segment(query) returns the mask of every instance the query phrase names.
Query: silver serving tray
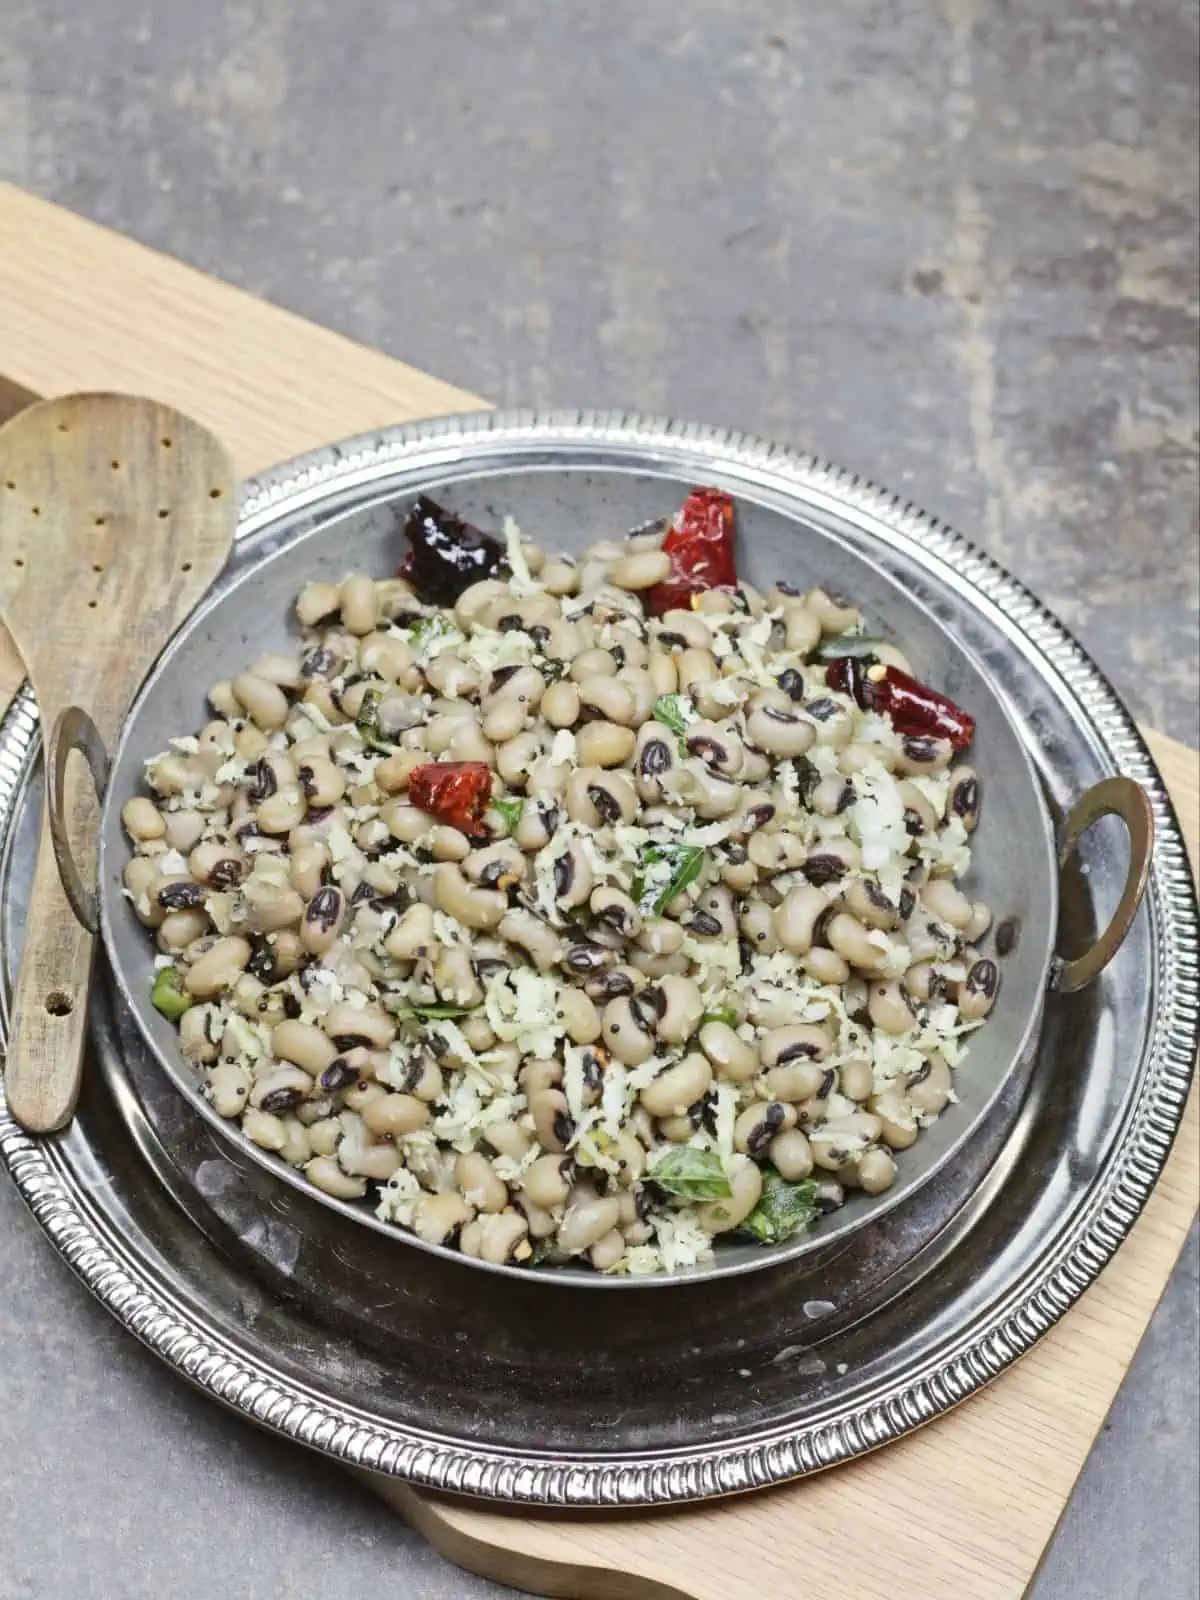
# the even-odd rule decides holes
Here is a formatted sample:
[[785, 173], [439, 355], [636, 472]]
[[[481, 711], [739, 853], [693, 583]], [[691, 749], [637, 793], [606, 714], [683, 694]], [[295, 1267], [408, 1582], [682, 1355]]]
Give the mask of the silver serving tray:
[[[168, 1082], [100, 983], [90, 1072], [78, 1120], [62, 1135], [35, 1142], [0, 1111], [0, 1152], [54, 1245], [122, 1322], [202, 1388], [260, 1422], [336, 1458], [431, 1487], [543, 1505], [608, 1506], [680, 1501], [773, 1483], [849, 1458], [911, 1430], [981, 1386], [1037, 1339], [1094, 1278], [1130, 1228], [1166, 1158], [1190, 1084], [1197, 1024], [1196, 909], [1180, 837], [1160, 779], [1117, 698], [1067, 633], [1004, 573], [923, 514], [836, 470], [736, 435], [610, 416], [452, 418], [325, 449], [248, 484], [242, 509], [247, 533], [283, 516], [327, 515], [386, 496], [413, 471], [511, 470], [568, 449], [590, 452], [596, 469], [719, 481], [830, 532], [912, 590], [992, 673], [1055, 811], [1100, 778], [1121, 771], [1142, 783], [1154, 803], [1159, 834], [1147, 904], [1115, 962], [1088, 991], [1048, 997], [1036, 1059], [959, 1157], [889, 1214], [826, 1250], [734, 1283], [683, 1284], [646, 1314], [644, 1296], [563, 1296], [536, 1279], [491, 1278], [346, 1224], [239, 1155]], [[27, 784], [37, 741], [33, 706], [25, 694], [0, 727], [1, 941], [10, 967], [19, 939], [36, 816]], [[1061, 887], [1062, 946], [1073, 952], [1107, 921], [1124, 877], [1124, 841], [1105, 824], [1089, 833]]]

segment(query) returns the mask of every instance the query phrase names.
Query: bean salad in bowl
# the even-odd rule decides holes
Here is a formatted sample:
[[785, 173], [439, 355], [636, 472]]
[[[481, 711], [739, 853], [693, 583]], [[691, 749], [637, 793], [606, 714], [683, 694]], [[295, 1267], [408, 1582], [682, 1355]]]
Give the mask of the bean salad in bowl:
[[998, 967], [976, 949], [992, 917], [960, 889], [979, 812], [979, 779], [961, 758], [974, 732], [970, 715], [916, 677], [899, 647], [871, 635], [853, 603], [781, 583], [760, 592], [737, 578], [734, 503], [722, 490], [695, 488], [671, 518], [591, 546], [579, 560], [545, 553], [512, 523], [490, 535], [422, 496], [397, 517], [408, 550], [396, 575], [309, 583], [296, 597], [297, 649], [264, 657], [209, 690], [212, 719], [146, 764], [147, 793], [125, 803], [125, 893], [159, 945], [153, 993], [213, 1109], [328, 1195], [369, 1205], [383, 1221], [491, 1264], [584, 1261], [605, 1274], [673, 1273], [709, 1259], [722, 1234], [775, 1245], [808, 1229], [852, 1189], [883, 1195], [907, 1149], [954, 1097], [954, 1073], [997, 996]]

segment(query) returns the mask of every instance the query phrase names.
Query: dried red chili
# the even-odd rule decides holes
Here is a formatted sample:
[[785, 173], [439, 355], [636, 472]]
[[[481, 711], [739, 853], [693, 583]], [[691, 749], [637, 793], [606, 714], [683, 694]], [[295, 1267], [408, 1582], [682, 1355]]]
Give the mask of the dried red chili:
[[716, 488], [701, 487], [691, 491], [674, 517], [663, 544], [663, 550], [671, 559], [671, 571], [668, 577], [648, 590], [645, 597], [651, 615], [660, 616], [669, 610], [689, 607], [694, 595], [713, 589], [733, 590], [738, 585], [734, 559], [735, 515], [732, 498]]
[[829, 687], [853, 697], [859, 706], [887, 716], [898, 733], [907, 736], [928, 736], [948, 740], [956, 751], [970, 744], [974, 731], [974, 719], [947, 697], [921, 683], [900, 669], [869, 657], [845, 656], [828, 663], [826, 680]]
[[484, 833], [484, 818], [491, 801], [492, 773], [486, 764], [478, 762], [427, 762], [415, 768], [409, 776], [408, 797], [413, 805], [469, 836]]

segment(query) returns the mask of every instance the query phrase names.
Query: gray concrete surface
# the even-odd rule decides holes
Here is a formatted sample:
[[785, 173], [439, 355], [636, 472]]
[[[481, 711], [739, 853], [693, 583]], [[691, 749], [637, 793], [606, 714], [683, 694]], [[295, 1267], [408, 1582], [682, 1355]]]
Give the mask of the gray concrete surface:
[[[501, 402], [620, 404], [736, 424], [821, 450], [938, 510], [1012, 567], [1072, 624], [1139, 714], [1196, 743], [1196, 10], [1190, 0], [940, 0], [836, 4], [813, 0], [626, 0], [558, 5], [527, 0], [291, 0], [175, 6], [144, 0], [0, 0], [0, 175]], [[478, 1600], [502, 1591], [455, 1572], [332, 1470], [253, 1433], [199, 1401], [106, 1322], [0, 1185], [0, 1455], [0, 1600], [354, 1596], [382, 1589], [405, 1600]], [[1197, 1593], [1197, 1250], [1194, 1236], [1038, 1576], [1037, 1600], [1193, 1600]]]

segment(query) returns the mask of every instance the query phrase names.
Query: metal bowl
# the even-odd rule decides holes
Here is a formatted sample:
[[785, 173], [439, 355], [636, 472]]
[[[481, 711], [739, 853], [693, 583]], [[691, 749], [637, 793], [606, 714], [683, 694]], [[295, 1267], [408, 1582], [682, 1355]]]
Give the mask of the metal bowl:
[[[341, 471], [283, 494], [258, 498], [245, 513], [232, 562], [198, 612], [166, 647], [131, 707], [106, 781], [107, 759], [83, 713], [64, 712], [50, 739], [51, 816], [64, 882], [83, 921], [97, 926], [97, 901], [78, 881], [62, 824], [63, 777], [70, 748], [82, 748], [104, 790], [98, 890], [98, 920], [119, 993], [158, 1064], [220, 1135], [283, 1183], [388, 1239], [493, 1273], [528, 1277], [527, 1268], [489, 1266], [377, 1221], [368, 1202], [338, 1202], [249, 1140], [200, 1096], [198, 1080], [179, 1054], [176, 1031], [149, 1004], [155, 949], [121, 889], [128, 849], [120, 824], [120, 807], [139, 788], [145, 761], [206, 719], [205, 690], [245, 662], [294, 638], [294, 593], [308, 580], [394, 571], [399, 553], [395, 507], [428, 490], [451, 509], [488, 527], [508, 514], [547, 548], [578, 549], [600, 534], [618, 533], [671, 511], [699, 475], [737, 495], [740, 529], [739, 571], [763, 587], [779, 576], [803, 587], [818, 583], [851, 596], [877, 625], [903, 647], [917, 671], [969, 708], [977, 721], [973, 760], [980, 773], [985, 811], [967, 887], [1022, 930], [1016, 949], [1004, 960], [1002, 996], [956, 1077], [957, 1100], [899, 1161], [897, 1180], [885, 1196], [854, 1195], [806, 1236], [769, 1248], [721, 1241], [713, 1261], [678, 1274], [613, 1278], [570, 1267], [542, 1269], [546, 1282], [592, 1288], [653, 1288], [753, 1272], [836, 1246], [910, 1197], [978, 1135], [1007, 1090], [1018, 1094], [1034, 1055], [1049, 986], [1072, 990], [1091, 979], [1118, 949], [1146, 883], [1154, 827], [1142, 788], [1126, 779], [1110, 778], [1088, 790], [1061, 831], [1064, 858], [1078, 834], [1106, 812], [1118, 812], [1131, 831], [1126, 891], [1107, 932], [1068, 967], [1053, 956], [1058, 925], [1056, 834], [1032, 763], [1004, 700], [1002, 662], [980, 659], [943, 621], [945, 602], [916, 566], [885, 571], [868, 550], [852, 547], [818, 500], [799, 498], [782, 472], [748, 474], [735, 455], [692, 460], [683, 430], [674, 449], [646, 445], [646, 426], [634, 420], [610, 429], [600, 446], [574, 428], [544, 422], [500, 428], [481, 418], [468, 446], [446, 452], [436, 434], [415, 436], [357, 471]], [[341, 460], [371, 454], [365, 440], [334, 448]]]

